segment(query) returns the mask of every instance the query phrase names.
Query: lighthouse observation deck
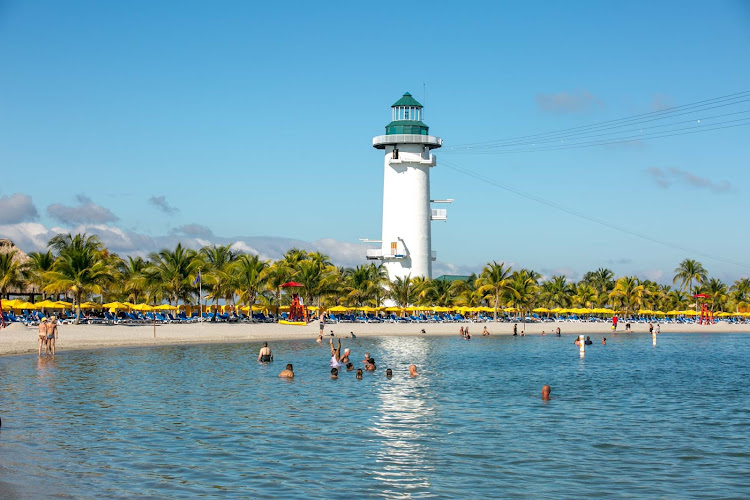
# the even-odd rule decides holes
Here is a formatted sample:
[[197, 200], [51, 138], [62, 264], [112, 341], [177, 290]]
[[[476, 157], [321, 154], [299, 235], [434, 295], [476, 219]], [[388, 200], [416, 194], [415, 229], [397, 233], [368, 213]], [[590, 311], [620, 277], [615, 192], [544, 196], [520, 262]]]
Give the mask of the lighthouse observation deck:
[[390, 134], [373, 137], [373, 147], [377, 149], [384, 149], [388, 146], [391, 146], [399, 144], [414, 144], [427, 146], [430, 149], [440, 148], [443, 142], [441, 138], [435, 136], [414, 134]]

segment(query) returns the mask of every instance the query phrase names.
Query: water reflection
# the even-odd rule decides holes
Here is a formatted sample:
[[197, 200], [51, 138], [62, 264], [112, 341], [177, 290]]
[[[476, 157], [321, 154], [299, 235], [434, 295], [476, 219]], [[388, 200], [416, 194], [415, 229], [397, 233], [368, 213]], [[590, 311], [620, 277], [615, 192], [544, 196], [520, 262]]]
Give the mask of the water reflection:
[[[435, 469], [428, 457], [430, 449], [424, 444], [429, 440], [425, 430], [434, 417], [434, 408], [424, 399], [429, 393], [419, 381], [419, 377], [409, 378], [403, 367], [414, 364], [425, 367], [429, 349], [427, 338], [385, 338], [378, 346], [387, 359], [387, 364], [394, 367], [394, 377], [378, 385], [378, 395], [380, 402], [377, 412], [380, 418], [371, 429], [374, 434], [380, 437], [374, 476], [383, 486], [383, 492], [387, 495], [403, 490], [410, 491], [429, 488], [431, 484], [429, 477]], [[424, 371], [421, 377], [428, 376]]]

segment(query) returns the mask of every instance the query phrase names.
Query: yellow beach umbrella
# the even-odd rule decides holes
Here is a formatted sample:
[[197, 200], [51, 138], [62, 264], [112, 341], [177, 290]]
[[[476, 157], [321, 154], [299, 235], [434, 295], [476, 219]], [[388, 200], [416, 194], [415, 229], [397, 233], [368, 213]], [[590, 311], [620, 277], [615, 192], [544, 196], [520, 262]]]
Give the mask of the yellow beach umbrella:
[[116, 302], [112, 302], [104, 304], [103, 303], [103, 307], [111, 310], [128, 309], [132, 307], [135, 307], [124, 303], [115, 301]]
[[144, 303], [140, 304], [136, 304], [129, 308], [138, 311], [150, 311], [154, 308], [151, 306], [147, 304]]
[[16, 304], [22, 302], [20, 299], [13, 299], [11, 300], [2, 300], [2, 304], [3, 308], [8, 309], [14, 308]]
[[661, 311], [653, 311], [653, 314], [657, 316], [663, 316], [667, 314]]
[[92, 302], [85, 302], [80, 305], [81, 309], [97, 309], [102, 308], [102, 305], [98, 303]]
[[43, 308], [50, 309], [60, 309], [61, 307], [58, 303], [48, 300], [43, 300], [45, 301], [38, 302], [34, 305], [39, 309]]
[[33, 304], [25, 301], [17, 301], [16, 303], [10, 306], [11, 308], [19, 310], [24, 309], [34, 309], [37, 307]]
[[551, 311], [547, 308], [543, 307], [539, 307], [534, 309], [533, 308], [532, 312], [541, 313], [547, 313]]
[[675, 310], [671, 310], [664, 314], [672, 316], [680, 315], [682, 313], [679, 311]]
[[694, 310], [684, 310], [686, 311], [681, 311], [681, 314], [693, 316], [696, 316], [700, 314]]
[[400, 312], [404, 309], [403, 308], [394, 306], [390, 307], [386, 307], [385, 311], [390, 312]]
[[342, 306], [338, 305], [340, 306], [335, 306], [328, 308], [328, 311], [331, 312], [346, 312], [350, 310], [349, 308]]
[[162, 304], [151, 308], [152, 310], [163, 311], [168, 311], [175, 310], [178, 308], [169, 304]]

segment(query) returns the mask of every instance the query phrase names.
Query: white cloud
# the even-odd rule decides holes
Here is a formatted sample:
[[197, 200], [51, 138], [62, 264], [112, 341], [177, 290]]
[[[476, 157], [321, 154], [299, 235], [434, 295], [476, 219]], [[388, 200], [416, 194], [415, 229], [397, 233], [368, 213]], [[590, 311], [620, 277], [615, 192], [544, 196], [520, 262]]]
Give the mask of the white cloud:
[[10, 196], [0, 196], [0, 224], [12, 224], [34, 220], [38, 219], [38, 212], [30, 196], [20, 193], [16, 193]]
[[64, 224], [68, 225], [90, 223], [99, 224], [113, 222], [120, 220], [110, 210], [97, 204], [93, 203], [91, 199], [84, 195], [77, 195], [76, 198], [79, 203], [77, 206], [68, 206], [61, 204], [52, 204], [47, 207], [47, 212], [50, 216]]
[[665, 189], [669, 189], [672, 185], [680, 183], [701, 189], [707, 189], [715, 193], [722, 193], [735, 190], [728, 180], [724, 180], [714, 181], [708, 178], [698, 176], [690, 172], [674, 167], [663, 168], [657, 167], [648, 167], [646, 172], [656, 184]]
[[164, 194], [159, 196], [151, 196], [148, 201], [152, 205], [164, 213], [171, 214], [179, 212], [179, 209], [169, 204], [166, 200]]
[[213, 232], [209, 227], [199, 224], [194, 223], [192, 224], [186, 224], [178, 227], [172, 230], [173, 233], [179, 234], [183, 234], [189, 236], [196, 236], [209, 237], [213, 236]]

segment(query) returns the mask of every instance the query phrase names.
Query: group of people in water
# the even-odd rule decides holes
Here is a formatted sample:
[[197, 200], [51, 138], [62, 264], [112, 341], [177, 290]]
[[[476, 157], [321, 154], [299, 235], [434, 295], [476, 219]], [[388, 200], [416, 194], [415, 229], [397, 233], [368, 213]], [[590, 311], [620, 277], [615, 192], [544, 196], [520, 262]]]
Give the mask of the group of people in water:
[[[368, 371], [373, 372], [377, 369], [375, 360], [369, 353], [365, 353], [363, 362], [364, 368], [358, 368], [355, 370], [354, 365], [350, 359], [351, 351], [348, 347], [342, 352], [341, 340], [339, 338], [335, 347], [332, 338], [329, 341], [331, 355], [330, 362], [331, 369], [330, 371], [331, 379], [338, 379], [340, 371], [355, 371], [355, 377], [362, 380], [364, 371]], [[269, 347], [267, 342], [264, 342], [258, 354], [258, 362], [268, 363], [273, 361], [273, 354]], [[294, 378], [294, 371], [293, 366], [290, 362], [286, 367], [278, 376], [282, 378]], [[409, 377], [416, 377], [418, 374], [416, 365], [412, 364], [409, 367]], [[391, 379], [394, 373], [391, 368], [387, 368], [385, 372], [386, 378]]]
[[44, 316], [41, 320], [38, 329], [38, 355], [42, 357], [42, 351], [44, 348], [44, 355], [51, 354], [54, 358], [55, 352], [55, 343], [58, 333], [58, 323], [56, 317], [54, 316], [48, 318]]

